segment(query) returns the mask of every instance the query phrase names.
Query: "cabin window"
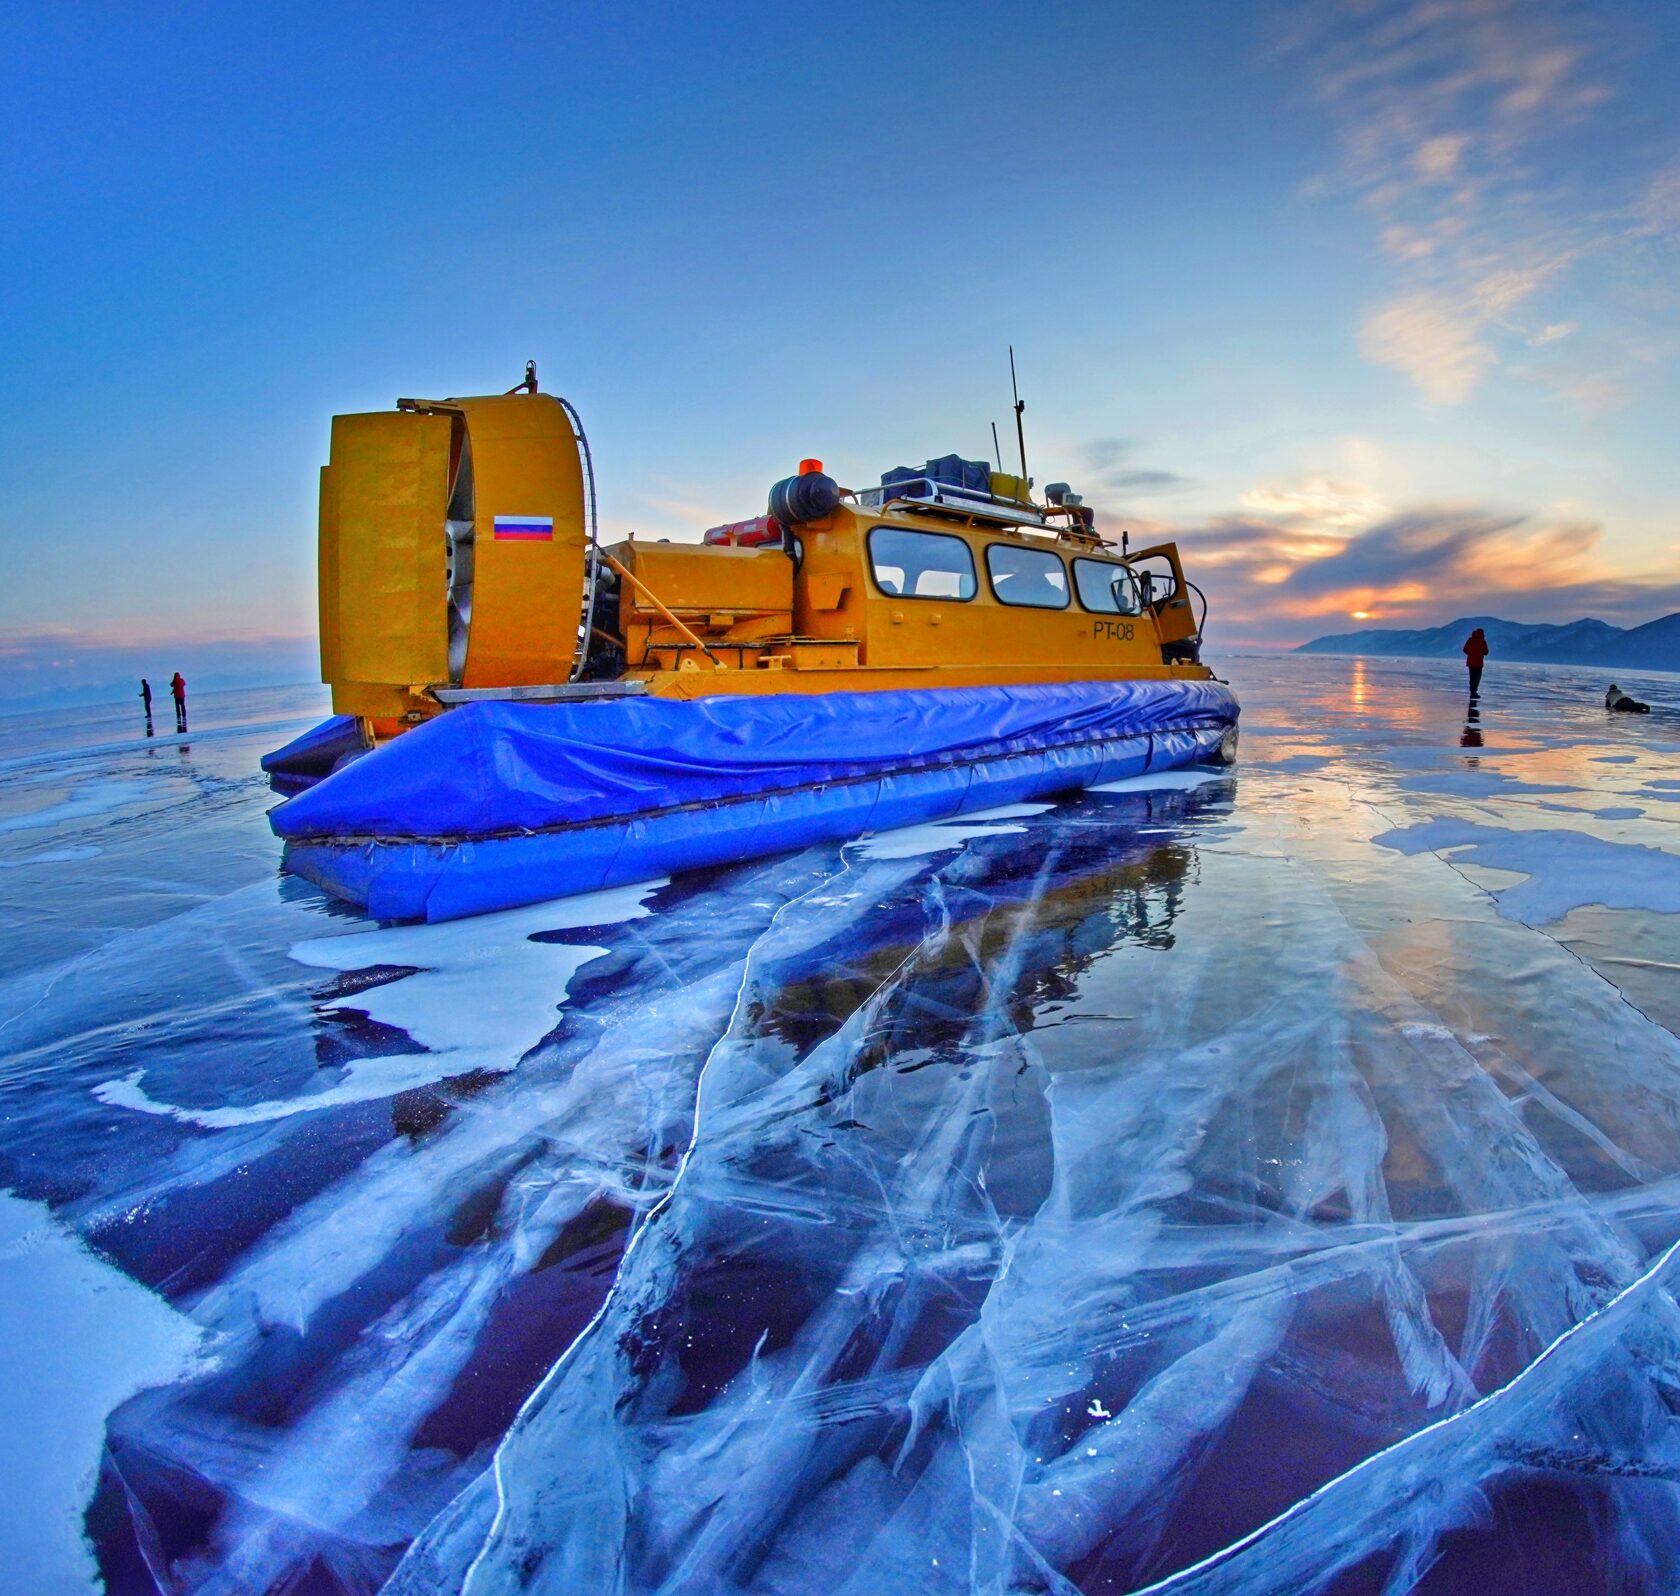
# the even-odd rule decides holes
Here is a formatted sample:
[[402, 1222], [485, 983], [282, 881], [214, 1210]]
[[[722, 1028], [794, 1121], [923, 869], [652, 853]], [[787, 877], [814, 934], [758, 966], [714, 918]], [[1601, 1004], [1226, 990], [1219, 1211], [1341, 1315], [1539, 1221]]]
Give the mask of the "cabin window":
[[1176, 596], [1178, 588], [1177, 578], [1171, 562], [1165, 555], [1153, 554], [1134, 564], [1134, 574], [1138, 581], [1142, 602], [1147, 607], [1153, 608]]
[[1095, 613], [1135, 616], [1141, 614], [1143, 608], [1135, 580], [1129, 568], [1125, 565], [1077, 557], [1073, 562], [1074, 579], [1079, 599], [1084, 608]]
[[870, 531], [868, 545], [873, 575], [878, 588], [888, 596], [969, 601], [979, 588], [972, 552], [965, 540], [948, 534], [927, 533], [882, 526]]
[[994, 593], [1000, 602], [1016, 606], [1062, 609], [1069, 605], [1067, 574], [1060, 558], [1051, 552], [995, 542], [986, 548], [988, 572]]

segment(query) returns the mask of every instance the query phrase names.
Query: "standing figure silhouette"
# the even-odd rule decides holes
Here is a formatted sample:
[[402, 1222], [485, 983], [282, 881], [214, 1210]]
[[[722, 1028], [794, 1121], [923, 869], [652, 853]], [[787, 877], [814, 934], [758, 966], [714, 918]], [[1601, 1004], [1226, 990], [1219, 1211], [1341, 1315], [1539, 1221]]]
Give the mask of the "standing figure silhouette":
[[1462, 646], [1468, 669], [1470, 698], [1478, 698], [1483, 669], [1489, 650], [1483, 629], [1477, 626]]

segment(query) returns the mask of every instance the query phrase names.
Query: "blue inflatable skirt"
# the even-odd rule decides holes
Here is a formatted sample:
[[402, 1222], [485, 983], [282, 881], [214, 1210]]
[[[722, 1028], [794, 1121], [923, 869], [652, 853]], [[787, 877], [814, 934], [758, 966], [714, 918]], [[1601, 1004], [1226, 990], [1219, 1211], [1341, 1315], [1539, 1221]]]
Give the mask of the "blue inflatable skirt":
[[340, 768], [270, 812], [289, 869], [380, 919], [446, 920], [987, 809], [1217, 757], [1240, 712], [1232, 692], [1215, 681], [1156, 680], [822, 694], [718, 695], [690, 701], [647, 697], [561, 703], [474, 703], [450, 711]]
[[340, 765], [366, 751], [359, 721], [354, 716], [336, 715], [261, 759], [261, 768], [268, 775], [272, 789], [284, 796], [294, 795], [318, 783]]

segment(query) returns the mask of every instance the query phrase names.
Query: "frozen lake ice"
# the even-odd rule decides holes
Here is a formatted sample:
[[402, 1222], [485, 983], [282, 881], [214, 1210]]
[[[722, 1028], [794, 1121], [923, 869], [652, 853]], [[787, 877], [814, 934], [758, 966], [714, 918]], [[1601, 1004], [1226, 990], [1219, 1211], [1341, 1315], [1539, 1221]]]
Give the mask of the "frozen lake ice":
[[1612, 718], [1589, 672], [1492, 662], [1476, 720], [1452, 663], [1255, 656], [1225, 662], [1244, 702], [1243, 757], [1234, 773], [1182, 773], [686, 878], [434, 927], [372, 927], [278, 872], [257, 758], [324, 712], [318, 689], [204, 697], [190, 736], [138, 739], [126, 712], [0, 717], [0, 1569], [27, 1592], [821, 1592], [1659, 1592], [1680, 1583], [1680, 678], [1624, 681], [1655, 713]]

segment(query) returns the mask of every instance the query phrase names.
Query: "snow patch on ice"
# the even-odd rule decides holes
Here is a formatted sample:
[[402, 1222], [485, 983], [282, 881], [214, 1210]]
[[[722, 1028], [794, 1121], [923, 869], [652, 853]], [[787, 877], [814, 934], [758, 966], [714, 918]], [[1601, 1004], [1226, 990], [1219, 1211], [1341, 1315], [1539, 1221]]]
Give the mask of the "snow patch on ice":
[[404, 1031], [435, 1054], [450, 1055], [454, 1074], [473, 1068], [507, 1071], [555, 1026], [559, 1003], [578, 968], [606, 951], [601, 947], [532, 941], [541, 933], [621, 924], [651, 914], [645, 901], [668, 883], [663, 879], [451, 922], [399, 926], [297, 943], [290, 957], [311, 967], [349, 972], [384, 966], [415, 967], [417, 974], [359, 992], [335, 1005]]
[[959, 847], [971, 839], [1022, 832], [1027, 828], [1021, 825], [1002, 823], [1017, 818], [1029, 818], [1048, 811], [1054, 805], [1035, 803], [1019, 803], [979, 812], [959, 820], [926, 823], [884, 831], [866, 836], [851, 845], [864, 857], [883, 860], [897, 860], [924, 856]]
[[1444, 770], [1402, 778], [1397, 784], [1401, 790], [1479, 798], [1523, 793], [1536, 794], [1559, 794], [1580, 791], [1576, 786], [1527, 782], [1496, 770], [1482, 769]]
[[116, 779], [91, 781], [76, 789], [64, 800], [26, 813], [0, 818], [0, 835], [31, 829], [38, 829], [109, 813], [132, 803], [153, 797], [163, 790], [162, 783], [145, 780]]
[[100, 856], [104, 851], [101, 847], [84, 846], [50, 849], [8, 860], [0, 860], [0, 869], [20, 868], [24, 866], [80, 861]]
[[180, 1378], [194, 1360], [201, 1332], [160, 1298], [89, 1253], [39, 1205], [0, 1191], [0, 1337], [6, 1376], [0, 1385], [0, 1562], [7, 1588], [46, 1596], [103, 1589], [81, 1522], [95, 1487], [108, 1414], [137, 1391]]
[[196, 1107], [160, 1101], [143, 1090], [144, 1069], [94, 1087], [94, 1095], [109, 1105], [170, 1117], [208, 1129], [226, 1129], [381, 1098], [475, 1071], [507, 1073], [554, 1028], [574, 975], [606, 950], [599, 946], [531, 941], [541, 933], [619, 924], [651, 914], [645, 900], [668, 883], [663, 879], [436, 925], [407, 925], [301, 942], [291, 947], [291, 958], [305, 965], [348, 973], [382, 967], [410, 967], [414, 972], [339, 1000], [332, 1008], [357, 1013], [403, 1032], [428, 1052], [363, 1058], [348, 1065], [340, 1080], [318, 1092], [248, 1104]]
[[1551, 924], [1584, 905], [1680, 914], [1680, 856], [1652, 847], [1611, 842], [1580, 832], [1564, 830], [1519, 831], [1439, 817], [1414, 826], [1387, 831], [1372, 839], [1378, 844], [1408, 855], [1425, 851], [1452, 852], [1454, 862], [1520, 873], [1529, 879], [1494, 893], [1501, 914], [1531, 925]]
[[1126, 793], [1155, 790], [1191, 790], [1208, 784], [1234, 780], [1234, 771], [1227, 767], [1197, 767], [1185, 769], [1172, 769], [1145, 773], [1090, 787], [1088, 791], [1095, 793]]
[[1578, 805], [1542, 802], [1536, 807], [1549, 811], [1576, 814], [1584, 814], [1595, 818], [1607, 820], [1625, 820], [1641, 818], [1645, 812], [1642, 808], [1616, 806], [1600, 808], [1584, 808]]
[[1294, 774], [1305, 774], [1315, 772], [1333, 763], [1332, 756], [1315, 754], [1296, 754], [1275, 759], [1253, 759], [1244, 761], [1246, 768], [1253, 769], [1260, 768], [1276, 772]]
[[282, 1119], [296, 1114], [381, 1099], [465, 1072], [437, 1055], [423, 1054], [375, 1058], [351, 1063], [338, 1083], [321, 1091], [295, 1097], [217, 1108], [197, 1108], [155, 1099], [143, 1089], [144, 1069], [93, 1087], [93, 1095], [107, 1105], [170, 1118], [207, 1129], [226, 1129]]

